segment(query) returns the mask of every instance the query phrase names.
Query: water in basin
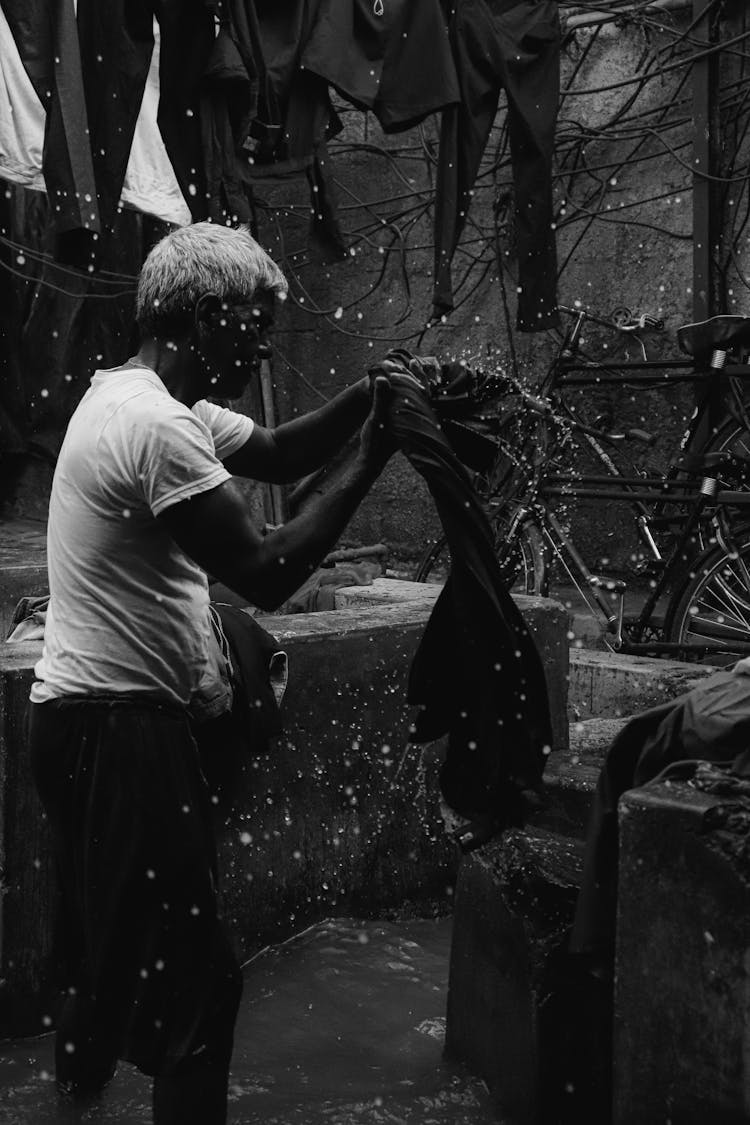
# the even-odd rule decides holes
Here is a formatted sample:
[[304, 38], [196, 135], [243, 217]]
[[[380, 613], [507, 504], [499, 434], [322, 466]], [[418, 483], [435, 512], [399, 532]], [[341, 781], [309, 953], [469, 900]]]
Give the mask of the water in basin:
[[[394, 921], [335, 919], [321, 922], [284, 944], [259, 954], [245, 967], [245, 984], [232, 1065], [229, 1125], [497, 1125], [484, 1084], [442, 1061], [451, 919]], [[71, 1120], [112, 1125], [150, 1125], [150, 1083], [130, 1066], [122, 1065], [100, 1104], [73, 1118], [60, 1114], [52, 1074], [52, 1036], [0, 1045], [0, 1125], [42, 1125]]]

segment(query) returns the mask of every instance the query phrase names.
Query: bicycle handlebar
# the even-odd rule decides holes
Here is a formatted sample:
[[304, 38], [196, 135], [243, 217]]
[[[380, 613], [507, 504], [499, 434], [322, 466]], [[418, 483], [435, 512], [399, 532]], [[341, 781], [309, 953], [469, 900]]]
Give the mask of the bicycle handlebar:
[[646, 330], [658, 332], [664, 330], [664, 320], [647, 313], [634, 313], [628, 308], [624, 306], [619, 306], [612, 310], [609, 318], [604, 318], [582, 308], [572, 308], [561, 304], [557, 307], [562, 311], [581, 320], [588, 320], [608, 328], [628, 334]]
[[653, 445], [657, 439], [655, 435], [651, 434], [646, 431], [637, 428], [627, 430], [620, 433], [607, 433], [603, 435], [608, 440], [616, 443], [621, 441], [634, 440], [649, 445]]

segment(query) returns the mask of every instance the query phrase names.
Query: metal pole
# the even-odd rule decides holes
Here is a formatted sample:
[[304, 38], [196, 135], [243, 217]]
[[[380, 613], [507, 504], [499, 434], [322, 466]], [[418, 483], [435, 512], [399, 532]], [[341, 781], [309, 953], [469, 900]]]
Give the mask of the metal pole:
[[[716, 312], [714, 266], [717, 247], [718, 218], [715, 203], [715, 186], [709, 177], [715, 174], [717, 135], [716, 120], [717, 104], [718, 53], [697, 60], [693, 65], [693, 107], [694, 129], [693, 158], [693, 321], [706, 320]], [[712, 0], [693, 0], [693, 20], [696, 52], [717, 42], [717, 21], [711, 18], [710, 10], [715, 7]]]
[[[718, 142], [718, 67], [719, 51], [693, 62], [693, 117], [694, 121], [693, 166], [693, 322], [705, 320], [718, 313], [716, 296], [717, 292], [715, 264], [719, 255], [718, 239], [722, 223], [718, 214], [718, 194], [713, 179], [717, 166], [716, 154]], [[722, 389], [720, 373], [712, 371], [707, 382], [695, 384], [696, 404], [707, 398], [707, 409], [696, 431], [695, 440], [699, 444], [715, 433], [721, 415]], [[693, 32], [696, 52], [715, 44], [718, 38], [718, 21], [714, 15], [716, 8], [713, 0], [693, 0]]]
[[[273, 390], [272, 371], [270, 363], [267, 359], [262, 359], [260, 369], [260, 384], [264, 426], [268, 428], [274, 428], [276, 424], [275, 409]], [[271, 510], [271, 522], [276, 525], [283, 524], [288, 519], [288, 507], [285, 489], [283, 485], [272, 483], [267, 486]]]

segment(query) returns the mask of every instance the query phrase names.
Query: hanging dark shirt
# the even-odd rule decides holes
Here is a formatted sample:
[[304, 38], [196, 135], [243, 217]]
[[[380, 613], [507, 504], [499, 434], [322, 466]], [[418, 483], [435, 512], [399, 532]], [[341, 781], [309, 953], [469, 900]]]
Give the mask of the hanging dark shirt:
[[436, 188], [434, 313], [437, 317], [453, 309], [451, 263], [470, 208], [472, 192], [495, 117], [500, 91], [506, 92], [515, 203], [515, 230], [519, 290], [517, 324], [522, 331], [537, 331], [558, 324], [556, 288], [557, 271], [552, 202], [552, 165], [559, 94], [560, 29], [557, 0], [459, 0], [452, 4], [451, 43], [460, 86], [460, 104], [443, 112]]
[[334, 86], [344, 98], [360, 108], [372, 110], [386, 132], [394, 132], [410, 128], [444, 107], [458, 102], [460, 94], [448, 37], [447, 24], [439, 0], [354, 0], [350, 4], [336, 0], [319, 0], [318, 14], [302, 56], [302, 65]]
[[157, 17], [160, 35], [160, 95], [157, 121], [169, 158], [194, 220], [207, 217], [206, 184], [199, 110], [200, 82], [208, 64], [214, 41], [214, 18], [204, 0], [107, 0], [78, 0], [78, 24], [92, 152], [103, 226], [113, 224], [123, 184], [154, 45], [153, 18]]

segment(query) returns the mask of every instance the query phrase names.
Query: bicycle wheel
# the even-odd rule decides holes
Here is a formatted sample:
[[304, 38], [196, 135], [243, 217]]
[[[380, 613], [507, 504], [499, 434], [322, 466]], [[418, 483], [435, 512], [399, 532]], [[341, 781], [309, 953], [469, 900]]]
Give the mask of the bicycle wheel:
[[428, 549], [418, 562], [413, 581], [418, 582], [444, 582], [450, 567], [450, 556], [446, 537], [442, 536]]
[[[750, 429], [733, 418], [727, 417], [715, 432], [700, 449], [701, 454], [724, 452], [732, 454], [736, 459], [730, 464], [721, 467], [719, 471], [719, 487], [726, 490], [745, 491], [750, 495]], [[675, 536], [679, 533], [687, 512], [685, 499], [664, 499], [653, 505], [651, 513], [655, 526], [668, 527]], [[685, 547], [687, 557], [697, 560], [703, 551], [716, 546], [715, 530], [710, 517], [700, 521], [690, 542]], [[673, 467], [666, 472], [665, 481], [681, 480], [687, 470], [681, 468]], [[747, 523], [747, 513], [742, 517], [742, 509], [738, 506], [734, 510], [743, 523]]]
[[707, 645], [712, 650], [705, 655], [706, 663], [728, 664], [749, 653], [740, 646], [750, 644], [750, 528], [744, 528], [734, 536], [737, 554], [729, 554], [718, 543], [704, 551], [693, 563], [683, 585], [675, 590], [665, 619], [665, 637], [670, 642], [688, 645]]
[[[535, 523], [528, 521], [520, 525], [512, 544], [508, 545], [505, 524], [495, 527], [495, 537], [498, 557], [504, 581], [512, 592], [532, 595], [545, 592], [547, 570], [541, 531]], [[430, 547], [418, 564], [414, 580], [421, 582], [444, 582], [450, 569], [450, 557], [447, 538], [443, 537]]]
[[739, 460], [721, 471], [721, 487], [738, 491], [750, 487], [750, 431], [746, 426], [732, 418], [728, 418], [706, 442], [705, 452], [729, 452]]

